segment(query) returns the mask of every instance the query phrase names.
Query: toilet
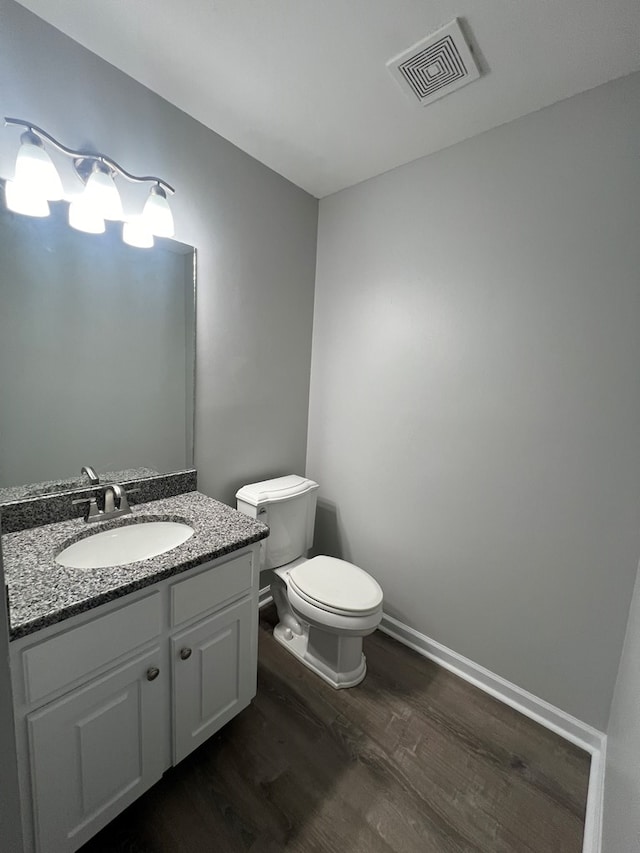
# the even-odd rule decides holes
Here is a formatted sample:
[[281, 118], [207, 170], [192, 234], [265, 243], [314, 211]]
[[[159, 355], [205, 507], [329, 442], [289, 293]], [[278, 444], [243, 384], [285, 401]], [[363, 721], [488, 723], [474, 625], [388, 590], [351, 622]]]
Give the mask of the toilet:
[[260, 571], [272, 569], [274, 573], [271, 591], [278, 612], [278, 623], [274, 630], [274, 638], [309, 668], [335, 688], [352, 687], [361, 682], [366, 675], [366, 660], [362, 650], [363, 637], [375, 631], [382, 618], [383, 593], [377, 582], [362, 569], [346, 561], [327, 556], [305, 557], [313, 542], [318, 483], [295, 474], [242, 486], [236, 494], [238, 511], [269, 525], [270, 536], [261, 543]]

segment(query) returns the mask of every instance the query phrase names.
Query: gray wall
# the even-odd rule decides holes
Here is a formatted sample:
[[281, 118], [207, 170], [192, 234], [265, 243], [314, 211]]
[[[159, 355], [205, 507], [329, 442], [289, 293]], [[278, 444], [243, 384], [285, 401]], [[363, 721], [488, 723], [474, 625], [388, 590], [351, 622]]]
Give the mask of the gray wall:
[[307, 474], [321, 483], [317, 546], [365, 566], [384, 586], [387, 613], [600, 729], [606, 725], [640, 548], [640, 386], [637, 369], [640, 362], [640, 74], [586, 93], [322, 200], [320, 210]]
[[640, 570], [635, 587], [619, 671], [616, 683], [607, 737], [607, 765], [606, 769], [603, 829], [603, 853], [632, 853], [640, 850], [640, 741], [640, 646]]
[[[32, 120], [71, 147], [93, 146], [136, 174], [158, 174], [178, 189], [171, 203], [176, 223], [176, 239], [197, 247], [199, 280], [195, 444], [200, 487], [206, 492], [231, 503], [241, 483], [282, 472], [303, 470], [305, 460], [317, 216], [317, 201], [139, 84], [9, 0], [0, 0], [0, 113]], [[0, 175], [11, 175], [20, 133], [5, 128], [0, 133]]]

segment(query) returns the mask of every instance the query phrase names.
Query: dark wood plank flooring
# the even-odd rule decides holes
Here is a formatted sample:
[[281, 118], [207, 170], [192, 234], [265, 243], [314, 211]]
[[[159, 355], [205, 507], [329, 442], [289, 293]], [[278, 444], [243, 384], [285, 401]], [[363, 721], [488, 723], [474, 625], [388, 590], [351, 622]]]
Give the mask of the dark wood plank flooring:
[[364, 640], [369, 672], [360, 687], [335, 692], [277, 644], [270, 635], [276, 613], [271, 605], [261, 613], [258, 693], [252, 705], [184, 761], [84, 847], [82, 853], [268, 853], [285, 850], [301, 853], [415, 853], [581, 853], [590, 757], [586, 753], [379, 632]]

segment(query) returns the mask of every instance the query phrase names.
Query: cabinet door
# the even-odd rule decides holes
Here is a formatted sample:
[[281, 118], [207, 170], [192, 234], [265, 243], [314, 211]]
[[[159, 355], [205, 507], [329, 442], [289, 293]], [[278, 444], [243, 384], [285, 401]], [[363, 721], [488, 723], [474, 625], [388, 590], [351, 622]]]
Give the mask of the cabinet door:
[[256, 662], [252, 653], [252, 621], [257, 618], [255, 600], [245, 599], [172, 638], [171, 643], [172, 648], [174, 697], [174, 764], [180, 761], [250, 703], [256, 691]]
[[155, 673], [161, 659], [159, 649], [155, 649], [124, 664], [102, 677], [31, 714], [27, 718], [31, 757], [32, 789], [36, 842], [38, 853], [59, 853], [74, 851], [162, 776], [167, 764], [168, 718], [168, 672]]

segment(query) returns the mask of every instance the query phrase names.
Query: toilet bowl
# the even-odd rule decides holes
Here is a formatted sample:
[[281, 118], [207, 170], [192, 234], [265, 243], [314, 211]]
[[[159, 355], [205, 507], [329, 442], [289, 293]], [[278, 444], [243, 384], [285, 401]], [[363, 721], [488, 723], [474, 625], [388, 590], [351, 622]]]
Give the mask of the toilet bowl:
[[321, 677], [335, 688], [356, 686], [366, 675], [366, 659], [362, 651], [362, 638], [377, 629], [382, 616], [382, 591], [376, 581], [361, 569], [345, 561], [325, 556], [317, 556], [309, 560], [301, 560], [292, 568], [286, 566], [275, 569], [271, 590], [278, 612], [279, 621], [274, 631], [274, 638]]
[[366, 660], [362, 650], [362, 638], [378, 628], [382, 615], [383, 592], [377, 582], [362, 569], [344, 560], [322, 555], [307, 559], [305, 555], [313, 540], [317, 484], [305, 478], [290, 475], [244, 486], [236, 495], [239, 510], [270, 525], [271, 535], [264, 543], [261, 554], [261, 570], [273, 569], [271, 591], [278, 613], [278, 623], [274, 630], [274, 638], [306, 666], [335, 688], [351, 687], [361, 682], [366, 675]]

